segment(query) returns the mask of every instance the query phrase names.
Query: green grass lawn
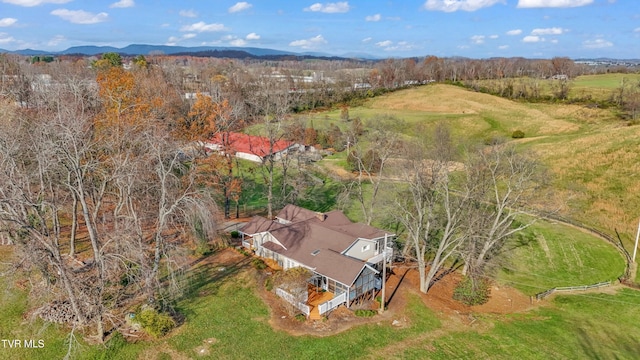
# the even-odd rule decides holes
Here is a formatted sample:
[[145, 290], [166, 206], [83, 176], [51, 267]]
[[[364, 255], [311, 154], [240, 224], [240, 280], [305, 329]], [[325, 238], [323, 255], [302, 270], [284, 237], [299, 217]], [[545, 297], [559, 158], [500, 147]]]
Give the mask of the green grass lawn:
[[607, 100], [611, 98], [614, 93], [624, 82], [628, 82], [630, 84], [640, 82], [640, 74], [630, 74], [612, 73], [610, 74], [586, 75], [576, 77], [571, 83], [570, 98], [585, 98], [586, 96], [590, 96], [594, 99], [599, 100]]
[[624, 273], [624, 259], [614, 247], [605, 241], [580, 230], [552, 222], [538, 221], [514, 238], [508, 246], [512, 249], [505, 255], [505, 264], [498, 278], [503, 282], [510, 284], [529, 295], [533, 295], [554, 287], [588, 285], [606, 281], [615, 280]]
[[[454, 332], [410, 347], [390, 357], [410, 359], [598, 359], [635, 359], [640, 352], [640, 324], [636, 321], [640, 316], [640, 292], [633, 290], [625, 289], [614, 294], [599, 294], [565, 295], [555, 297], [549, 305], [531, 312], [504, 316], [493, 316], [489, 315], [478, 318], [476, 325], [477, 331], [466, 331]], [[381, 355], [376, 358], [384, 358], [389, 355]]]

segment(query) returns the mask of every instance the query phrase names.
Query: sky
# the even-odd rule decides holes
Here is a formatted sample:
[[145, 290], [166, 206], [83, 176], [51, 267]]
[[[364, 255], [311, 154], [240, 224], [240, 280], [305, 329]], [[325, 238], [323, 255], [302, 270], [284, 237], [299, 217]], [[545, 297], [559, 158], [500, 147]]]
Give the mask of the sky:
[[640, 0], [361, 0], [326, 2], [299, 0], [252, 0], [248, 1], [202, 0], [169, 1], [165, 0], [0, 0], [0, 49], [12, 50], [27, 49], [58, 51], [74, 46], [88, 45], [124, 47], [130, 44], [197, 46], [254, 47], [297, 52], [317, 52], [340, 56], [358, 54], [367, 54], [378, 57], [408, 57], [433, 55], [441, 57], [460, 56], [475, 58], [504, 57], [548, 58], [566, 56], [574, 59], [604, 57], [621, 59], [640, 58]]

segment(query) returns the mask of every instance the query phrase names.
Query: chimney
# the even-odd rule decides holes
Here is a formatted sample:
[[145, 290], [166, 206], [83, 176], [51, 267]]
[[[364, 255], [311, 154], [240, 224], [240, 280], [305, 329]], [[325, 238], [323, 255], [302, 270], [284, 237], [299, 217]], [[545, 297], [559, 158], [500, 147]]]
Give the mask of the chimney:
[[324, 221], [326, 219], [326, 215], [325, 214], [320, 212], [316, 212], [316, 216], [320, 221]]

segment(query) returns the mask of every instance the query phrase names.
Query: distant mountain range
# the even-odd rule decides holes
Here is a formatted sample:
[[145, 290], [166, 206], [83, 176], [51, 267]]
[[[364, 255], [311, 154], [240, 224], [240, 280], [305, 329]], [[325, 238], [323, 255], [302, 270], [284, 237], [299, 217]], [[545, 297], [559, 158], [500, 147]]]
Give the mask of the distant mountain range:
[[91, 45], [71, 47], [62, 51], [48, 51], [29, 49], [11, 51], [0, 49], [0, 53], [9, 53], [27, 56], [60, 55], [75, 55], [94, 56], [109, 52], [115, 52], [127, 56], [158, 54], [173, 55], [183, 55], [238, 58], [282, 58], [291, 57], [314, 58], [349, 59], [378, 59], [377, 57], [366, 54], [349, 54], [341, 56], [336, 56], [328, 54], [311, 52], [297, 53], [271, 49], [250, 47], [216, 47], [206, 46], [192, 47], [142, 44], [132, 44], [123, 48], [119, 48], [108, 46], [95, 46]]

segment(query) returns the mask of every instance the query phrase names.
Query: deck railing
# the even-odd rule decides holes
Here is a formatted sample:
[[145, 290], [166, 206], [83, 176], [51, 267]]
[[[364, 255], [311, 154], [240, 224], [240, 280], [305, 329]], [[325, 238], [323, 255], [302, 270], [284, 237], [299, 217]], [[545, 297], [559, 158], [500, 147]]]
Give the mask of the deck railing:
[[301, 311], [307, 316], [310, 314], [310, 307], [302, 302], [296, 300], [294, 296], [286, 291], [279, 288], [276, 288], [276, 294], [288, 302], [293, 305]]
[[341, 294], [326, 302], [319, 305], [318, 306], [319, 314], [321, 315], [337, 307], [346, 301], [346, 297], [347, 293], [345, 292]]
[[376, 264], [380, 262], [385, 258], [388, 263], [393, 257], [393, 250], [391, 247], [387, 247], [384, 251], [377, 255], [367, 260], [368, 263]]

